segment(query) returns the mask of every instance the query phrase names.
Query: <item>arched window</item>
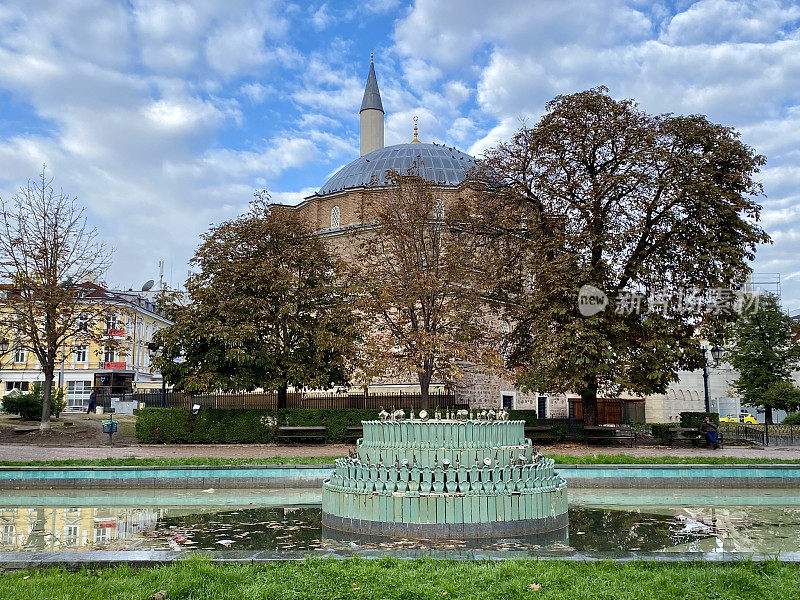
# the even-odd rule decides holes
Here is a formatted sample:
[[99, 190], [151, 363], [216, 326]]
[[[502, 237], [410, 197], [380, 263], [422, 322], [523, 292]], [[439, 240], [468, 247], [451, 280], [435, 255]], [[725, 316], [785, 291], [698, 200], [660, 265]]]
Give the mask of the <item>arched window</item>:
[[336, 229], [340, 228], [340, 210], [338, 206], [334, 206], [331, 211], [331, 229]]
[[433, 210], [432, 217], [434, 221], [440, 221], [444, 220], [445, 213], [444, 204], [441, 199], [437, 199]]

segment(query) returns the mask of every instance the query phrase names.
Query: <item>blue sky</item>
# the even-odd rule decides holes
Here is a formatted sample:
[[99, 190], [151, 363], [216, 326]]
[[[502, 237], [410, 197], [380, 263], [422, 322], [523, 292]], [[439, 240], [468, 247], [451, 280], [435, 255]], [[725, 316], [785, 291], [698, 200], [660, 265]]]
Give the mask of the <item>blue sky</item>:
[[633, 97], [649, 112], [701, 113], [740, 130], [745, 141], [769, 158], [761, 177], [765, 187], [763, 222], [775, 243], [760, 250], [755, 270], [781, 273], [786, 308], [800, 308], [800, 2], [786, 0], [715, 0], [655, 2], [615, 0], [503, 1], [491, 5], [483, 0], [372, 0], [359, 7], [354, 2], [284, 2], [277, 0], [179, 1], [5, 0], [0, 6], [0, 193], [5, 199], [46, 163], [57, 184], [87, 205], [90, 220], [116, 248], [114, 265], [107, 277], [110, 284], [134, 288], [157, 275], [158, 260], [164, 259], [174, 284], [180, 284], [202, 231], [243, 211], [256, 189], [267, 188], [275, 200], [293, 203], [321, 187], [329, 175], [358, 156], [358, 110], [372, 50], [386, 113], [386, 145], [411, 140], [414, 114], [419, 116], [421, 140], [447, 143], [475, 155], [513, 134], [523, 120], [533, 123], [551, 97], [605, 84], [615, 98]]

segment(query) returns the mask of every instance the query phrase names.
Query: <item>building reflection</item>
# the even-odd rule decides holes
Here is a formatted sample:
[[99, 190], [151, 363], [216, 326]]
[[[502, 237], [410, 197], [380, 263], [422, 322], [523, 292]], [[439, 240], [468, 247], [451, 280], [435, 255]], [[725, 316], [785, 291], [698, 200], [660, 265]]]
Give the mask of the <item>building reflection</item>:
[[55, 550], [96, 548], [103, 549], [113, 548], [117, 542], [129, 540], [154, 527], [167, 512], [165, 508], [118, 508], [60, 507], [10, 508], [0, 507], [0, 551], [25, 550]]

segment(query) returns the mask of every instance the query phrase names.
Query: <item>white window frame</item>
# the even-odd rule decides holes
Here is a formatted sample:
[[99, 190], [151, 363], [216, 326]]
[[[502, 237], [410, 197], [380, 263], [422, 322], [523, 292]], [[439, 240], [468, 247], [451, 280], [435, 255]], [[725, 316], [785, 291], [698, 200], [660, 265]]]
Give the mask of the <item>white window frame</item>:
[[88, 344], [79, 344], [73, 347], [73, 362], [78, 363], [86, 363], [88, 359]]
[[112, 347], [106, 346], [103, 351], [103, 363], [110, 362], [116, 362], [117, 355], [116, 348]]
[[16, 364], [26, 364], [28, 360], [28, 351], [24, 348], [19, 348], [19, 347], [15, 349], [12, 362]]
[[64, 525], [64, 532], [63, 545], [77, 545], [80, 540], [80, 525], [76, 524]]
[[88, 380], [79, 380], [75, 381], [67, 381], [66, 401], [68, 406], [88, 406], [92, 385], [92, 381]]
[[15, 546], [16, 529], [15, 524], [11, 523], [6, 523], [2, 525], [2, 532], [0, 532], [0, 541], [4, 545], [11, 546]]

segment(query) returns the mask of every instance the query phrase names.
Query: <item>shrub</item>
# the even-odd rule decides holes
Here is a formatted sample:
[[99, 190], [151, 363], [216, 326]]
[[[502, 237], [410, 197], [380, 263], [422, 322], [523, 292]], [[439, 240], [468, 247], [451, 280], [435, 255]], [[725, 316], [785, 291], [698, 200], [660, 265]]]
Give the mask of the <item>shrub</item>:
[[352, 409], [337, 410], [295, 409], [282, 409], [278, 411], [241, 409], [201, 409], [196, 417], [187, 409], [174, 409], [153, 408], [137, 410], [136, 438], [141, 443], [274, 443], [278, 426], [325, 426], [327, 430], [327, 441], [333, 443], [343, 443], [347, 435], [347, 427], [360, 425], [362, 420], [376, 419], [378, 410]]
[[719, 413], [703, 412], [692, 412], [686, 411], [680, 413], [680, 426], [686, 428], [699, 428], [700, 424], [704, 421], [705, 417], [710, 417], [712, 422], [718, 425], [719, 423]]
[[137, 411], [137, 418], [135, 430], [136, 437], [139, 442], [152, 444], [163, 443], [187, 443], [191, 441], [191, 430], [194, 424], [194, 420], [190, 410], [184, 409], [154, 408], [145, 408]]
[[782, 424], [789, 425], [800, 425], [800, 412], [794, 412], [787, 415], [787, 417], [783, 420]]
[[650, 428], [653, 438], [665, 445], [668, 441], [668, 430], [671, 428], [675, 428], [680, 425], [676, 423], [655, 423], [650, 424]]
[[[9, 394], [4, 397], [2, 401], [3, 408], [7, 413], [19, 415], [24, 421], [37, 421], [41, 419], [43, 399], [42, 394], [42, 384], [36, 383], [30, 391], [26, 393], [19, 393]], [[50, 414], [58, 418], [66, 405], [65, 397], [63, 388], [54, 388], [51, 398]]]
[[537, 411], [533, 410], [509, 410], [509, 420], [521, 420], [525, 421], [525, 427], [534, 427], [538, 425]]

